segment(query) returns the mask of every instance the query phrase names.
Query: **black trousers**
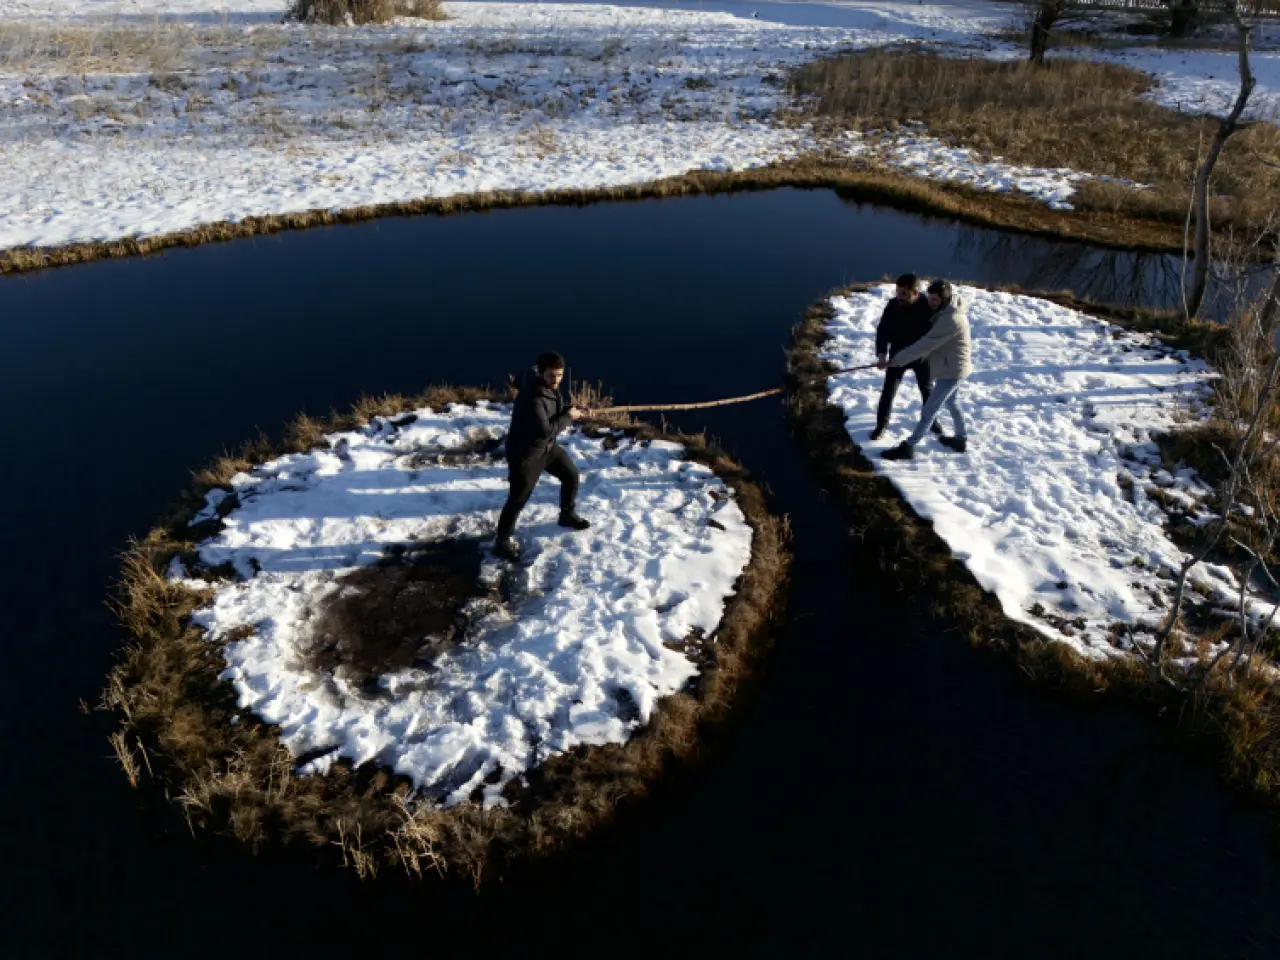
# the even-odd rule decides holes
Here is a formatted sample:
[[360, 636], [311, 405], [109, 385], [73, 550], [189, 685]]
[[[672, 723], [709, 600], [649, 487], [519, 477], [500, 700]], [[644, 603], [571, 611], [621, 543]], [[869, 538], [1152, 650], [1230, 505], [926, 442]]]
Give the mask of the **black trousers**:
[[905, 367], [890, 367], [885, 370], [885, 378], [877, 412], [877, 428], [886, 428], [889, 424], [892, 406], [899, 386], [905, 374], [909, 370], [913, 372], [923, 400], [927, 401], [932, 389], [932, 383], [927, 360], [919, 360]]
[[529, 499], [541, 475], [545, 471], [560, 481], [560, 505], [562, 514], [574, 512], [579, 484], [579, 473], [571, 458], [559, 445], [555, 443], [548, 451], [536, 453], [517, 460], [509, 460], [509, 497], [501, 513], [496, 534], [498, 539], [509, 537], [514, 529], [519, 514]]

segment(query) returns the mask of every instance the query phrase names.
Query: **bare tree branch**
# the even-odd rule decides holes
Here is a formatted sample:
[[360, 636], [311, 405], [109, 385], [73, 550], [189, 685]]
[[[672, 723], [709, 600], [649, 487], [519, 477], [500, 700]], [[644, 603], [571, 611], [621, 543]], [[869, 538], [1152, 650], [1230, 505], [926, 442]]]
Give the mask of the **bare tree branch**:
[[1250, 42], [1252, 26], [1245, 21], [1241, 13], [1239, 0], [1231, 0], [1228, 10], [1237, 32], [1237, 55], [1240, 86], [1235, 102], [1229, 114], [1220, 120], [1208, 152], [1197, 173], [1194, 183], [1192, 204], [1194, 223], [1194, 265], [1191, 289], [1184, 298], [1184, 313], [1187, 318], [1193, 318], [1199, 314], [1207, 288], [1212, 254], [1210, 225], [1209, 186], [1214, 169], [1228, 139], [1241, 128], [1241, 118], [1256, 85], [1250, 62]]

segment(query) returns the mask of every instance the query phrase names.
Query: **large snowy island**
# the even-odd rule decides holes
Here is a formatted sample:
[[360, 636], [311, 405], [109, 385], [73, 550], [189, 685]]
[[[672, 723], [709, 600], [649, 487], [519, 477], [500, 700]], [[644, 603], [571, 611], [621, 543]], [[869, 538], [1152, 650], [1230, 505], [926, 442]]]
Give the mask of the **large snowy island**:
[[[1211, 491], [1191, 469], [1167, 470], [1156, 437], [1190, 426], [1209, 414], [1211, 373], [1205, 363], [1155, 340], [1043, 298], [958, 286], [970, 318], [975, 372], [961, 388], [970, 434], [968, 454], [957, 455], [928, 439], [911, 462], [885, 462], [877, 453], [901, 439], [915, 423], [921, 406], [913, 388], [900, 393], [893, 427], [879, 442], [870, 442], [881, 378], [875, 370], [833, 375], [827, 385], [828, 400], [843, 411], [847, 434], [984, 587], [995, 594], [1006, 614], [1090, 659], [1134, 655], [1133, 643], [1149, 643], [1163, 620], [1184, 552], [1168, 535], [1172, 509], [1202, 524], [1210, 515]], [[881, 285], [831, 299], [822, 357], [841, 369], [865, 362], [873, 355], [875, 327], [893, 286]], [[1230, 611], [1239, 591], [1231, 570], [1207, 562], [1191, 571], [1198, 601]], [[945, 411], [938, 420], [945, 430], [952, 427]]]

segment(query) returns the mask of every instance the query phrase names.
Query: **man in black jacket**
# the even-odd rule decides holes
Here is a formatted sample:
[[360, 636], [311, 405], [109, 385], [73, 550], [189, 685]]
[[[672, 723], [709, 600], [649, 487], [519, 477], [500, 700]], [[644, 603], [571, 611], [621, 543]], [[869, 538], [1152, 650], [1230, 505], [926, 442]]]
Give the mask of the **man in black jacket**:
[[524, 372], [517, 385], [518, 392], [506, 441], [510, 488], [509, 497], [500, 515], [495, 540], [495, 552], [507, 559], [518, 560], [518, 548], [511, 535], [518, 516], [530, 497], [543, 471], [561, 481], [559, 525], [582, 531], [591, 525], [577, 514], [575, 509], [579, 480], [578, 470], [568, 455], [556, 442], [557, 434], [586, 413], [567, 404], [558, 390], [566, 364], [558, 353], [543, 353], [534, 367]]
[[[918, 278], [913, 274], [905, 274], [897, 279], [896, 296], [887, 304], [877, 327], [875, 351], [881, 368], [886, 368], [888, 358], [917, 341], [928, 332], [933, 314], [926, 297], [918, 293]], [[932, 385], [927, 358], [903, 367], [887, 367], [878, 409], [876, 426], [870, 436], [871, 441], [878, 440], [887, 428], [896, 393], [903, 377], [908, 370], [913, 371], [923, 402], [928, 400]], [[935, 423], [935, 432], [941, 432]]]

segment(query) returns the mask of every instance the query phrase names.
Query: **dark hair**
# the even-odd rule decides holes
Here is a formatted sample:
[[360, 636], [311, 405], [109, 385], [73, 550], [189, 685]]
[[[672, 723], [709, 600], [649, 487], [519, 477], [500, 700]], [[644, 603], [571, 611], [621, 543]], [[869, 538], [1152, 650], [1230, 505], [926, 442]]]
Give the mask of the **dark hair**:
[[928, 290], [928, 294], [935, 294], [945, 301], [949, 301], [952, 297], [953, 290], [951, 284], [946, 279], [937, 279], [930, 283]]
[[565, 362], [563, 357], [559, 353], [553, 352], [545, 352], [540, 355], [536, 362], [536, 368], [540, 373], [549, 370], [561, 370], [565, 368]]
[[918, 277], [912, 273], [906, 273], [898, 277], [895, 285], [900, 288], [909, 288], [916, 291], [918, 287]]

